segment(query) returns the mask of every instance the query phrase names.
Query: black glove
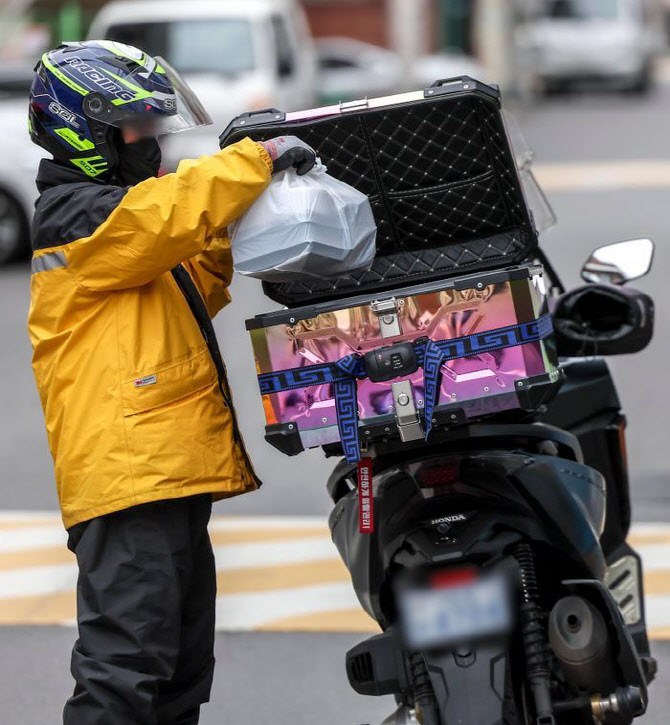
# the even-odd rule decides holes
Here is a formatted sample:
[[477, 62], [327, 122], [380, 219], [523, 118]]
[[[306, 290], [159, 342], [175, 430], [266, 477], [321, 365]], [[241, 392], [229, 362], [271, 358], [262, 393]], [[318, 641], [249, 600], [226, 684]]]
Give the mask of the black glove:
[[652, 299], [647, 295], [637, 290], [604, 284], [591, 284], [565, 293], [558, 298], [552, 311], [558, 355], [567, 357], [574, 356], [607, 355], [633, 353], [645, 348], [653, 336], [654, 307]]
[[273, 162], [273, 175], [290, 167], [294, 167], [299, 175], [303, 175], [313, 168], [316, 162], [316, 152], [308, 145], [295, 136], [280, 136], [259, 143], [269, 154]]

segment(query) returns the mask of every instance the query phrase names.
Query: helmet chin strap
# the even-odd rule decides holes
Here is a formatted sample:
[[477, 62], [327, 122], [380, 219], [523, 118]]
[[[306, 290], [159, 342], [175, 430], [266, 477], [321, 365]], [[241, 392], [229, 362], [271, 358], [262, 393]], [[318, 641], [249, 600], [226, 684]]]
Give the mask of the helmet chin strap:
[[161, 150], [156, 138], [150, 137], [131, 143], [125, 143], [119, 135], [119, 143], [117, 147], [118, 163], [114, 171], [122, 185], [134, 185], [157, 175], [161, 165]]
[[147, 138], [131, 143], [124, 142], [121, 131], [115, 127], [96, 121], [89, 121], [96, 144], [96, 151], [108, 161], [109, 169], [105, 176], [110, 183], [125, 186], [133, 185], [157, 175], [161, 161], [161, 152], [157, 140], [153, 138]]
[[120, 135], [115, 128], [107, 124], [89, 118], [89, 126], [93, 135], [96, 150], [108, 163], [108, 171], [106, 174], [107, 178], [113, 183], [117, 183], [116, 172], [119, 161], [119, 157], [117, 149], [118, 143], [115, 137]]

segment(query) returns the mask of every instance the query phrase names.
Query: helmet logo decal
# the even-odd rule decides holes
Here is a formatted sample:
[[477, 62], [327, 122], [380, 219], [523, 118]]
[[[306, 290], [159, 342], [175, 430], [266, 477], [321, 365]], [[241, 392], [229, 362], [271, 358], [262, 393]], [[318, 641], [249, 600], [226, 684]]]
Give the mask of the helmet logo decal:
[[75, 165], [87, 174], [88, 176], [95, 177], [105, 172], [108, 166], [107, 161], [102, 156], [97, 155], [85, 158], [76, 158], [70, 159], [70, 162]]
[[132, 91], [125, 89], [105, 75], [94, 68], [77, 57], [67, 58], [67, 63], [88, 79], [104, 90], [122, 101], [134, 101], [135, 95]]
[[67, 127], [53, 129], [54, 132], [63, 139], [71, 146], [77, 150], [82, 151], [90, 150], [95, 148], [94, 143], [85, 138], [80, 138], [78, 134]]
[[80, 124], [76, 121], [77, 116], [73, 113], [55, 101], [52, 101], [48, 107], [51, 112], [58, 116], [66, 122], [75, 127], [80, 129]]

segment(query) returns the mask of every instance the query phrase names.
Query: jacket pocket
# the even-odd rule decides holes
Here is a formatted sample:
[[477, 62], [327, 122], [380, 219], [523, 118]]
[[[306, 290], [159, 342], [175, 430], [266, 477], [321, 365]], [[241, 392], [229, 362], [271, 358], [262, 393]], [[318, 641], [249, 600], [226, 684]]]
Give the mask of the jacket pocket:
[[190, 396], [205, 388], [210, 387], [216, 380], [216, 371], [209, 355], [209, 350], [205, 349], [189, 359], [180, 363], [158, 367], [154, 370], [145, 371], [141, 374], [124, 381], [122, 385], [123, 415], [129, 416], [165, 406]]

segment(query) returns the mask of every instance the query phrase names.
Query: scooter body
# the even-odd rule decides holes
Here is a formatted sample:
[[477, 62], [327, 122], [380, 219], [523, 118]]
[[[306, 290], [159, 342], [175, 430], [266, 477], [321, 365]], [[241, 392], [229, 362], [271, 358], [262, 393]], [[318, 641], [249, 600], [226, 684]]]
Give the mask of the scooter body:
[[[369, 457], [357, 496], [357, 465], [339, 463], [328, 484], [334, 503], [330, 527], [363, 609], [380, 625], [381, 633], [353, 649], [347, 657], [348, 678], [359, 693], [395, 695], [401, 709], [385, 724], [460, 725], [587, 723], [627, 724], [646, 709], [646, 685], [655, 672], [646, 637], [639, 557], [625, 543], [630, 517], [622, 415], [612, 382], [602, 360], [563, 362], [563, 390], [558, 357], [638, 352], [653, 333], [653, 302], [620, 286], [648, 272], [654, 243], [641, 239], [599, 247], [581, 270], [588, 287], [566, 293], [537, 239], [549, 209], [530, 169], [533, 155], [501, 107], [500, 89], [465, 77], [442, 79], [419, 91], [286, 114], [274, 108], [246, 113], [233, 120], [220, 139], [222, 147], [248, 137], [259, 142], [281, 134], [296, 135], [317, 149], [330, 174], [368, 196], [377, 226], [376, 255], [370, 268], [347, 275], [264, 280], [264, 293], [286, 308], [248, 320], [266, 415], [266, 441], [289, 456], [316, 447], [352, 462]], [[374, 516], [367, 502], [370, 479]]]
[[[333, 539], [349, 571], [362, 608], [379, 623], [384, 633], [356, 646], [346, 658], [351, 686], [364, 694], [394, 694], [402, 706], [397, 722], [410, 722], [423, 697], [423, 721], [435, 725], [546, 722], [591, 723], [597, 708], [606, 723], [629, 722], [646, 707], [646, 684], [653, 674], [641, 603], [638, 621], [627, 623], [608, 579], [609, 567], [625, 555], [636, 557], [625, 543], [629, 502], [614, 504], [621, 493], [621, 448], [606, 449], [599, 440], [621, 419], [615, 392], [603, 361], [581, 361], [570, 366], [564, 394], [573, 400], [567, 407], [559, 395], [542, 417], [559, 420], [570, 408], [577, 435], [538, 420], [472, 425], [436, 435], [429, 446], [398, 450], [391, 444], [373, 449], [374, 532], [360, 533], [355, 466], [340, 463], [327, 484], [335, 505], [329, 520]], [[509, 586], [515, 616], [508, 630], [487, 638], [472, 638], [413, 652], [403, 631], [400, 602], [403, 580], [420, 572], [460, 572], [466, 566], [480, 573], [501, 571]], [[570, 640], [566, 651], [552, 652], [547, 638], [560, 629], [560, 610], [546, 629], [546, 615], [571, 596], [569, 602], [606, 626], [607, 640], [591, 630], [577, 646]], [[528, 684], [528, 669], [540, 671], [541, 688], [554, 703], [542, 721]], [[594, 663], [604, 659], [606, 651], [609, 663], [604, 674], [594, 672]], [[590, 680], [599, 680], [600, 692], [586, 692]], [[601, 703], [616, 692], [622, 702]], [[584, 394], [585, 386], [598, 388], [591, 396]], [[639, 559], [635, 559], [637, 587], [640, 575]], [[587, 444], [586, 463], [580, 439]]]

